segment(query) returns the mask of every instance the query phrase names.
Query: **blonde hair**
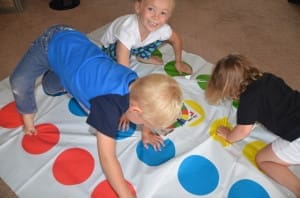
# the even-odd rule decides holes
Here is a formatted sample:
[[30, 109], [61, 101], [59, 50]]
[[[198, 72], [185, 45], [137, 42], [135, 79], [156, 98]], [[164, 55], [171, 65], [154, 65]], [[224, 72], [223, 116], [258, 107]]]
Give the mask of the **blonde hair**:
[[[175, 7], [176, 1], [174, 0], [170, 0], [171, 4], [171, 11], [173, 11]], [[147, 0], [134, 0], [134, 2], [137, 2], [142, 3], [146, 1]]]
[[207, 87], [205, 93], [206, 98], [210, 104], [216, 104], [219, 100], [228, 99], [235, 99], [239, 98], [240, 94], [245, 91], [246, 87], [252, 82], [256, 80], [262, 76], [262, 72], [251, 62], [244, 56], [240, 54], [229, 54], [218, 61], [213, 71]]
[[182, 93], [181, 89], [177, 82], [172, 77], [162, 74], [151, 74], [144, 77], [137, 79], [132, 85], [130, 93], [130, 100], [133, 100], [137, 102], [142, 111], [142, 117], [145, 121], [153, 126], [160, 128], [166, 128], [173, 124], [176, 119], [179, 118], [181, 112], [181, 108], [183, 104], [183, 100]]

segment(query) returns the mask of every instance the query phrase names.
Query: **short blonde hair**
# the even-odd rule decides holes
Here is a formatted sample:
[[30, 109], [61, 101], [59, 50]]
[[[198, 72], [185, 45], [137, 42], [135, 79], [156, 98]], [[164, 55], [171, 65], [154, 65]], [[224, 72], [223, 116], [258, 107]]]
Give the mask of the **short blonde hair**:
[[175, 122], [177, 118], [179, 118], [181, 112], [181, 108], [183, 104], [183, 98], [181, 89], [179, 85], [176, 80], [171, 77], [164, 74], [150, 74], [148, 75], [137, 79], [132, 85], [130, 92], [130, 100], [134, 100], [138, 103], [139, 107], [142, 111], [142, 118], [148, 123], [158, 128], [166, 128]]
[[[174, 0], [170, 0], [171, 2], [171, 11], [173, 11], [175, 7], [176, 3], [176, 1]], [[134, 2], [137, 2], [142, 3], [146, 1], [147, 0], [134, 0]]]
[[228, 99], [237, 99], [250, 83], [256, 80], [262, 76], [262, 72], [251, 62], [244, 56], [240, 54], [229, 54], [218, 61], [213, 71], [207, 87], [205, 93], [206, 98], [210, 104], [216, 104], [219, 100]]

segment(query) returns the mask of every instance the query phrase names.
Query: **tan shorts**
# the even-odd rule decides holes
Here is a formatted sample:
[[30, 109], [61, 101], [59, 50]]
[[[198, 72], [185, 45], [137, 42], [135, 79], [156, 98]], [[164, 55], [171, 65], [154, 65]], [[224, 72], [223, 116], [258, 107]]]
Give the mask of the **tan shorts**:
[[276, 155], [278, 157], [282, 160], [292, 165], [300, 164], [300, 138], [298, 138], [295, 140], [291, 142], [288, 141], [281, 138], [277, 138], [273, 143], [272, 141], [272, 149], [273, 151]]

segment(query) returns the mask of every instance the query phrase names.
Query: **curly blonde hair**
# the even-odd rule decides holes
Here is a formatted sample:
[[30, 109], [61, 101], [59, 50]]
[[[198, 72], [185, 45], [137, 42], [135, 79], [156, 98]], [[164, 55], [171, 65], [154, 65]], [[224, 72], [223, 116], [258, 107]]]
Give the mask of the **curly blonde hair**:
[[181, 112], [181, 108], [183, 104], [183, 98], [181, 89], [179, 85], [176, 80], [169, 76], [162, 74], [151, 74], [144, 77], [137, 79], [132, 85], [130, 93], [130, 100], [133, 100], [137, 102], [142, 111], [142, 118], [148, 123], [158, 128], [166, 128], [170, 126], [179, 117]]
[[210, 104], [216, 104], [219, 100], [228, 99], [238, 99], [240, 95], [244, 92], [247, 86], [252, 82], [256, 80], [264, 74], [250, 61], [244, 56], [240, 54], [229, 54], [218, 61], [213, 71], [207, 87], [205, 93], [206, 98]]

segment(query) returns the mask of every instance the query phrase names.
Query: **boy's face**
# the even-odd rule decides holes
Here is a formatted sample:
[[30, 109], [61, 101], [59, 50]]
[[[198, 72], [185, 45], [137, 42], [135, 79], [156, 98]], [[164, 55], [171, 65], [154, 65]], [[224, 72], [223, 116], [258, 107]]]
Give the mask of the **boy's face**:
[[160, 28], [162, 25], [166, 24], [171, 14], [173, 7], [173, 0], [143, 0], [143, 1], [135, 3], [135, 10], [139, 17], [139, 26], [142, 30], [141, 31], [147, 32], [151, 32], [156, 30]]

